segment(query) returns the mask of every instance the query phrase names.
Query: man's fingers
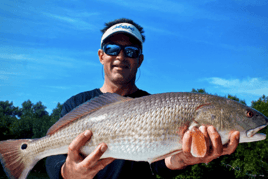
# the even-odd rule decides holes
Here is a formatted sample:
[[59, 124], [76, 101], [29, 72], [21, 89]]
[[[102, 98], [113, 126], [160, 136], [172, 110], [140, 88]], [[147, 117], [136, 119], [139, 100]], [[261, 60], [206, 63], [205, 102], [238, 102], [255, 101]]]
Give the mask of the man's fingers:
[[214, 156], [216, 155], [217, 157], [221, 155], [222, 155], [223, 150], [221, 138], [217, 131], [216, 130], [214, 126], [210, 126], [208, 127], [208, 131], [212, 144], [213, 151], [212, 155]]
[[84, 146], [84, 145], [90, 138], [92, 134], [91, 131], [87, 130], [86, 131], [78, 135], [72, 142], [69, 146], [69, 150], [74, 151], [79, 151], [82, 146]]
[[206, 142], [207, 150], [207, 155], [209, 150], [209, 149], [211, 145], [211, 144], [208, 133], [207, 129], [208, 128], [204, 126], [200, 126], [199, 129], [203, 134], [205, 138]]
[[182, 145], [183, 153], [187, 155], [188, 156], [192, 154], [190, 154], [191, 150], [191, 146], [192, 140], [191, 131], [187, 131], [184, 135], [183, 137], [183, 141]]
[[233, 153], [236, 149], [239, 143], [240, 133], [239, 131], [236, 131], [231, 134], [229, 145], [228, 143], [227, 148], [224, 148], [223, 152], [223, 156], [224, 155], [228, 154], [229, 155]]
[[81, 162], [81, 165], [84, 167], [89, 168], [93, 167], [103, 154], [107, 149], [109, 147], [104, 143], [101, 144], [89, 155]]
[[78, 156], [80, 152], [80, 148], [85, 145], [86, 142], [91, 138], [92, 134], [92, 132], [88, 130], [86, 130], [86, 131], [78, 135], [72, 142], [69, 146], [68, 150], [68, 154], [71, 158], [76, 157]]
[[207, 130], [208, 129], [204, 126], [200, 126], [199, 129], [201, 131], [207, 140], [209, 138]]

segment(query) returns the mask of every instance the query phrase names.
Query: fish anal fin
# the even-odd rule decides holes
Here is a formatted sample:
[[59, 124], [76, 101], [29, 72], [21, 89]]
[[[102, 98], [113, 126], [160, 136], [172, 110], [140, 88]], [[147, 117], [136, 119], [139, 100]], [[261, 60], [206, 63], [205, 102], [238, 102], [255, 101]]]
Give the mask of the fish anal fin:
[[81, 118], [82, 117], [91, 113], [98, 110], [99, 109], [106, 106], [132, 100], [132, 98], [126, 97], [121, 96], [115, 93], [105, 93], [88, 101], [78, 106], [68, 113], [61, 118], [52, 126], [50, 128], [47, 133], [47, 135], [51, 135], [53, 134], [63, 127], [64, 127], [70, 123]]
[[147, 160], [150, 162], [148, 163], [152, 163], [158, 161], [159, 161], [168, 157], [175, 154], [182, 152], [182, 149], [177, 149], [179, 150], [175, 150], [164, 155], [151, 159]]
[[205, 138], [202, 132], [201, 131], [192, 129], [191, 132], [192, 139], [191, 148], [191, 154], [195, 157], [204, 157], [206, 155], [207, 147]]

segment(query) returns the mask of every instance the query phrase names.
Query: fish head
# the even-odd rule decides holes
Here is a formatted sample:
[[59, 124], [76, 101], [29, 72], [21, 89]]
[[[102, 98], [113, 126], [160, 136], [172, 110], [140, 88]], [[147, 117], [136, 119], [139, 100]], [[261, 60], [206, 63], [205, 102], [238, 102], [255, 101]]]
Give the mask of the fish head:
[[265, 139], [267, 135], [260, 133], [256, 133], [268, 125], [268, 118], [264, 115], [258, 111], [245, 105], [233, 100], [221, 97], [216, 97], [214, 96], [206, 99], [206, 103], [199, 106], [196, 109], [194, 120], [198, 125], [213, 125], [221, 136], [223, 144], [226, 144], [228, 141], [230, 136], [230, 132], [235, 131], [240, 131], [240, 143], [260, 141]]
[[252, 108], [246, 107], [245, 113], [246, 113], [244, 118], [247, 118], [248, 120], [245, 130], [241, 131], [240, 138], [240, 143], [247, 142], [253, 142], [262, 140], [266, 139], [266, 134], [260, 133], [256, 133], [259, 131], [264, 128], [268, 125], [268, 118], [264, 115], [258, 111]]

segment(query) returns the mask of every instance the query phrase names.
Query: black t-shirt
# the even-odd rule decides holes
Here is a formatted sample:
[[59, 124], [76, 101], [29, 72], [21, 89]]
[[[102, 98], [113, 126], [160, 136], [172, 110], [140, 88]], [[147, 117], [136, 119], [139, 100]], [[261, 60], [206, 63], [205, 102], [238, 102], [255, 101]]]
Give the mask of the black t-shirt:
[[[145, 179], [156, 178], [155, 174], [159, 175], [166, 178], [170, 178], [179, 174], [182, 171], [176, 171], [168, 169], [165, 164], [164, 160], [152, 163], [151, 165], [147, 162], [141, 162], [125, 160], [117, 159], [110, 164], [106, 166], [103, 170], [99, 171], [97, 175], [93, 178], [98, 179], [129, 179], [133, 178], [137, 179]], [[63, 105], [60, 118], [62, 117], [76, 107], [85, 102], [93, 98], [103, 94], [98, 88], [93, 90], [77, 94], [66, 101]], [[66, 160], [67, 154], [61, 155], [49, 156], [46, 160], [46, 169], [48, 174], [51, 179], [58, 179], [62, 178], [61, 173], [61, 167]], [[140, 90], [125, 96], [135, 98], [150, 95], [147, 91]]]

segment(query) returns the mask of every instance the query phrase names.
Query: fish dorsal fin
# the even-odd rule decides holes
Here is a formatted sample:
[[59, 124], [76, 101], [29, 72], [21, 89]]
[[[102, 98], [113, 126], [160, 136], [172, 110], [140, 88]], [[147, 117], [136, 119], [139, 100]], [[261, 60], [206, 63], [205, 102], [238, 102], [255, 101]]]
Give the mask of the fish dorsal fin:
[[82, 117], [99, 109], [106, 106], [132, 100], [132, 98], [126, 97], [121, 96], [115, 93], [105, 93], [88, 101], [78, 106], [68, 113], [61, 118], [52, 126], [50, 128], [47, 133], [47, 135], [51, 135], [58, 131], [61, 128], [76, 120], [80, 119]]

